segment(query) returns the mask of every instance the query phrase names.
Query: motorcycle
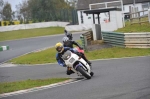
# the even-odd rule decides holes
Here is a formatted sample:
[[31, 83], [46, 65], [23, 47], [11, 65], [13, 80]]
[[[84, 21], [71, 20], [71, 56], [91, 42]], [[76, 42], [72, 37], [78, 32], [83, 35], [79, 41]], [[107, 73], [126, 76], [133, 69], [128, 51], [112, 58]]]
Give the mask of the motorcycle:
[[78, 54], [72, 53], [72, 52], [68, 50], [69, 51], [67, 51], [62, 55], [62, 59], [66, 62], [65, 63], [69, 69], [76, 73], [77, 73], [78, 76], [83, 76], [88, 79], [92, 79], [91, 78], [94, 74], [91, 70], [91, 68], [89, 64], [82, 58], [77, 55]]

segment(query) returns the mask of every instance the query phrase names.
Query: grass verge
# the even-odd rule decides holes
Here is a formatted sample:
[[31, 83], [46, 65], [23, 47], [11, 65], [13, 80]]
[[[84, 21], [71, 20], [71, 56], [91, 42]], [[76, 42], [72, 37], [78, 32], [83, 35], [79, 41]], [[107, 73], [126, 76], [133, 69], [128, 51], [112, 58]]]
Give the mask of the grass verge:
[[10, 40], [19, 39], [32, 37], [43, 36], [49, 35], [62, 34], [64, 31], [64, 27], [51, 27], [47, 28], [39, 28], [33, 29], [19, 30], [5, 32], [1, 32], [0, 35], [0, 41]]
[[70, 79], [68, 78], [53, 78], [51, 79], [47, 79], [39, 80], [41, 79], [37, 80], [30, 80], [15, 82], [9, 82], [5, 83], [7, 82], [3, 83], [0, 83], [0, 94], [5, 93], [12, 92], [20, 90], [27, 89], [31, 88], [38, 87], [51, 84], [60, 82]]
[[[150, 48], [148, 49], [132, 48], [126, 48], [115, 47], [111, 48], [107, 48], [99, 50], [92, 51], [86, 52], [85, 51], [85, 56], [86, 54], [87, 58], [91, 60], [98, 59], [115, 58], [129, 57], [140, 56], [145, 56], [150, 55]], [[15, 64], [39, 64], [48, 63], [52, 63], [56, 62], [56, 57], [55, 59], [56, 53], [55, 48], [52, 48], [39, 52], [27, 54], [27, 55], [16, 58], [8, 62], [11, 62]]]
[[[135, 32], [150, 32], [150, 23], [149, 22], [143, 23], [140, 25], [141, 24], [136, 24], [130, 25], [130, 22], [126, 22], [126, 24], [124, 28], [121, 28], [115, 31], [116, 32], [130, 33]], [[145, 21], [143, 20], [148, 20], [148, 18], [143, 18], [145, 19], [140, 19], [142, 20]], [[136, 22], [136, 21], [135, 20], [135, 22]]]

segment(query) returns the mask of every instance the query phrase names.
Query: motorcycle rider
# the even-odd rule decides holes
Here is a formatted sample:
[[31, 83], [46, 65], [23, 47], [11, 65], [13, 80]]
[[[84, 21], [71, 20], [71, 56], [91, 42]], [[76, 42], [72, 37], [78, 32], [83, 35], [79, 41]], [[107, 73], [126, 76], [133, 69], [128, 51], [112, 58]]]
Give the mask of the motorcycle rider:
[[[58, 42], [60, 43], [56, 43], [55, 47], [57, 52], [58, 52], [56, 55], [56, 59], [59, 65], [63, 67], [66, 67], [66, 65], [63, 59], [62, 60], [62, 56], [64, 53], [65, 52], [68, 50], [69, 50], [74, 53], [83, 58], [84, 59], [82, 54], [78, 52], [72, 48], [68, 47], [64, 47], [62, 43]], [[68, 68], [67, 69], [67, 75], [69, 75], [75, 72], [73, 72], [73, 71]]]
[[[63, 43], [64, 47], [68, 47], [73, 48], [73, 45], [75, 45], [79, 47], [80, 49], [84, 49], [75, 41], [71, 40], [70, 41], [68, 37], [65, 37], [61, 40], [63, 40]], [[85, 61], [90, 65], [91, 65], [91, 62], [85, 57], [84, 53], [81, 53]]]
[[65, 34], [69, 39], [69, 40], [73, 40], [71, 39], [73, 38], [71, 33], [67, 33], [69, 32], [66, 30], [64, 30]]

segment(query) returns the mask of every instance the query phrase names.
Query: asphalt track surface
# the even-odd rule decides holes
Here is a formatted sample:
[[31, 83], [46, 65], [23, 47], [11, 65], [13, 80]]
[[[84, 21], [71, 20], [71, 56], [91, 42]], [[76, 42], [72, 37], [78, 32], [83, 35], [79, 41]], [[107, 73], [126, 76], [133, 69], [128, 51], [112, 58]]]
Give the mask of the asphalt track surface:
[[[62, 42], [62, 38], [66, 35], [63, 34], [62, 35], [48, 36], [38, 37], [25, 39], [13, 40], [8, 41], [0, 42], [0, 46], [9, 46], [10, 48], [9, 50], [5, 51], [0, 51], [0, 64], [4, 63], [4, 62], [13, 58], [27, 53], [33, 51], [41, 49], [50, 47], [54, 47], [57, 42]], [[73, 33], [73, 40], [78, 40], [80, 39], [80, 35], [85, 32], [75, 32], [77, 33]]]
[[[47, 89], [23, 94], [10, 96], [3, 98], [4, 99], [150, 99], [150, 56], [145, 57], [128, 58], [118, 59], [102, 60], [94, 61], [92, 62], [93, 68], [94, 73], [95, 71], [95, 75], [92, 79], [88, 80], [84, 79], [78, 82], [72, 83], [69, 84]], [[1, 79], [0, 77], [1, 82], [8, 81], [18, 80], [32, 79], [36, 79], [54, 77], [77, 77], [75, 74], [70, 76], [65, 75], [65, 68], [59, 66], [55, 64], [48, 65], [28, 66], [6, 67], [4, 67], [0, 68], [0, 75], [2, 75]]]

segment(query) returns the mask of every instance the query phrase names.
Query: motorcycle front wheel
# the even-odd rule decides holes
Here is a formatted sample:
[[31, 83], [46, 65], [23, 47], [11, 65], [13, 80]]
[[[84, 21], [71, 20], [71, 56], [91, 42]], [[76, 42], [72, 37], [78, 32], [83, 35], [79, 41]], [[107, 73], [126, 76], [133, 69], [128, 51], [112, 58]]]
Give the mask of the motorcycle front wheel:
[[78, 66], [76, 70], [80, 72], [82, 75], [88, 79], [91, 79], [91, 75], [80, 66]]

